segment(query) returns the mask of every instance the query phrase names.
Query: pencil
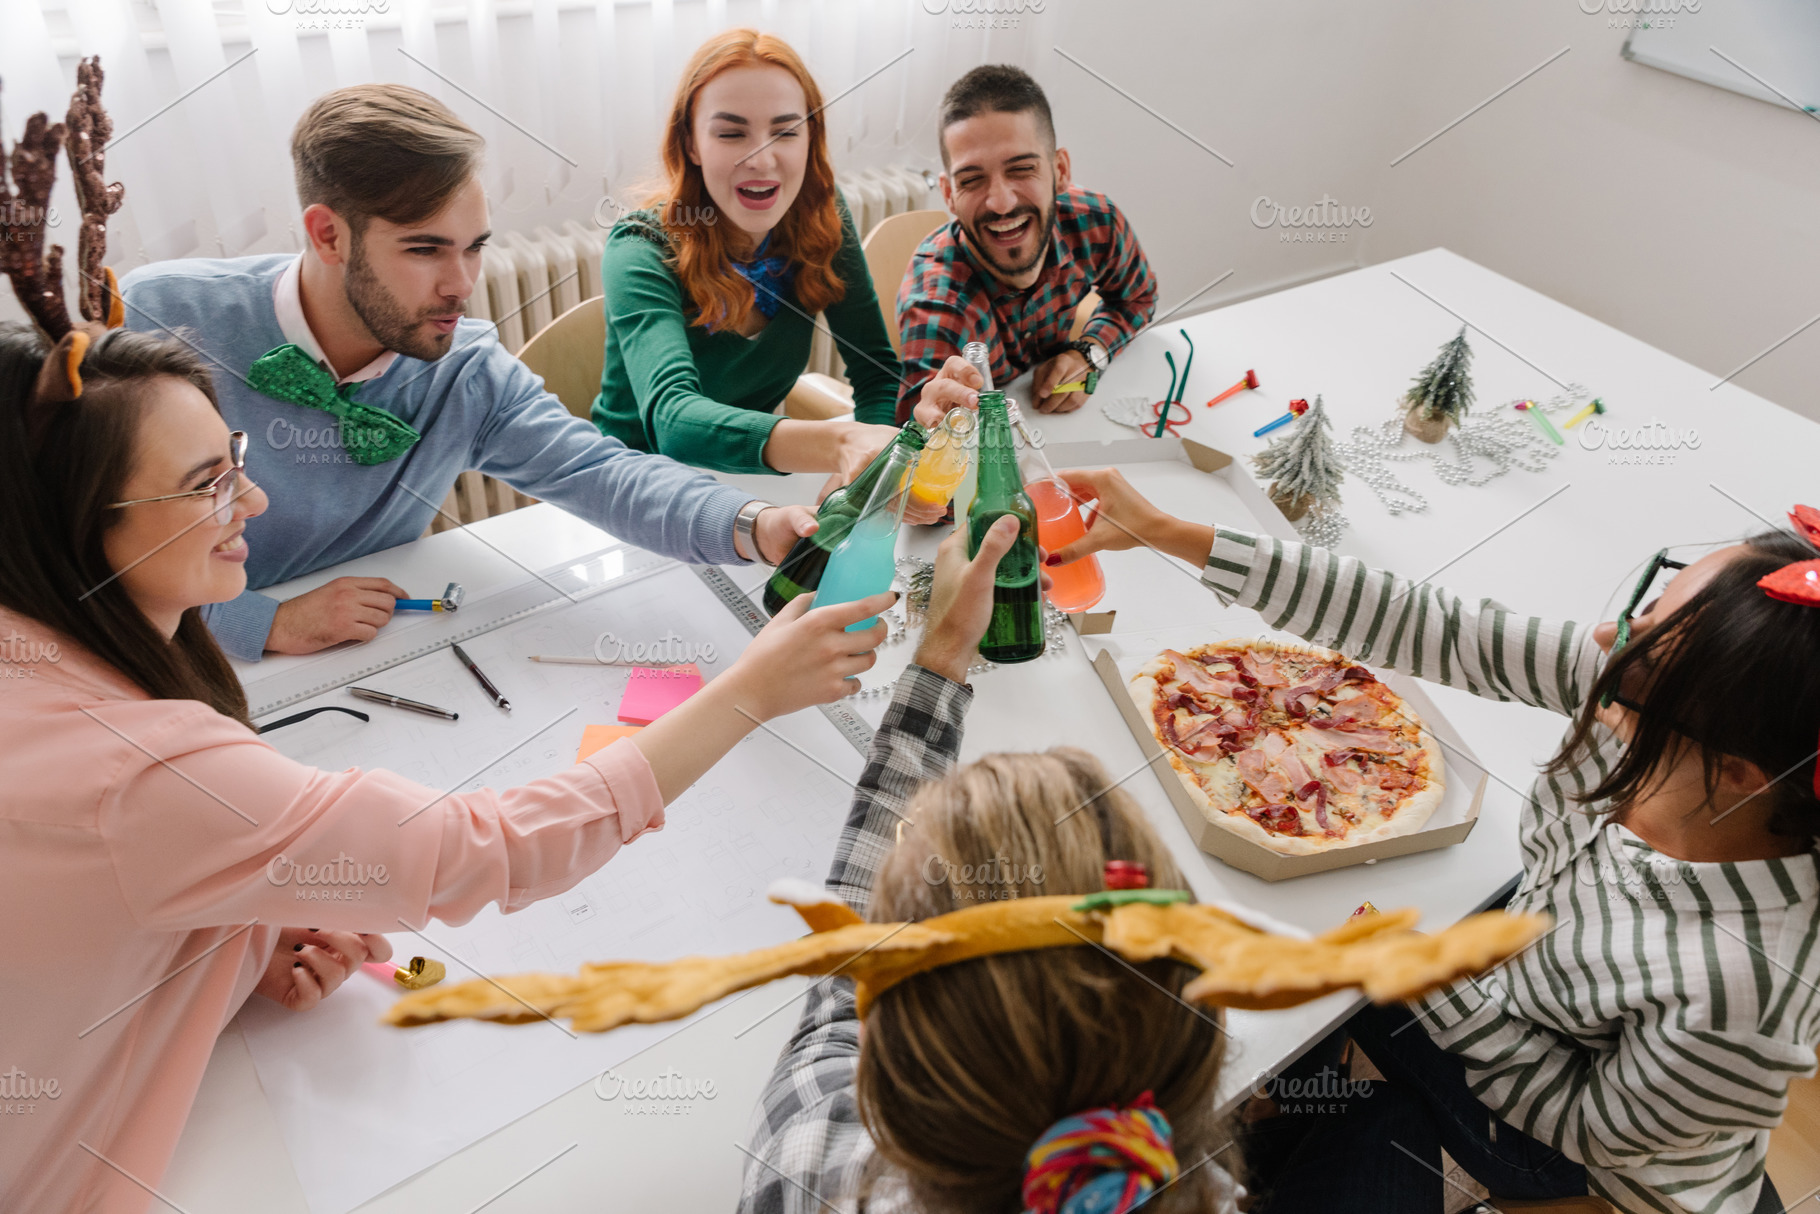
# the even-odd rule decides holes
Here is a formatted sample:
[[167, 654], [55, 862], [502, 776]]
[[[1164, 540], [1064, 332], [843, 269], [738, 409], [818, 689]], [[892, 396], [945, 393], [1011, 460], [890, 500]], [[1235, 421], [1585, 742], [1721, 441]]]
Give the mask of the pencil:
[[689, 664], [685, 661], [673, 661], [656, 659], [638, 660], [619, 659], [604, 661], [591, 656], [530, 655], [528, 660], [545, 663], [558, 664], [621, 666], [629, 667], [646, 666], [648, 667]]

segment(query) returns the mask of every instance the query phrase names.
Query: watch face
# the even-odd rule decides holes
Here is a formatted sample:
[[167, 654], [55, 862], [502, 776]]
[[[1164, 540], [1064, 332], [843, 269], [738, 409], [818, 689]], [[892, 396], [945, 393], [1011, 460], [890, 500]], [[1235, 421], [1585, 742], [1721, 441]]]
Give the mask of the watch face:
[[1105, 350], [1096, 344], [1088, 343], [1088, 359], [1091, 365], [1095, 370], [1102, 371], [1108, 366], [1109, 358]]

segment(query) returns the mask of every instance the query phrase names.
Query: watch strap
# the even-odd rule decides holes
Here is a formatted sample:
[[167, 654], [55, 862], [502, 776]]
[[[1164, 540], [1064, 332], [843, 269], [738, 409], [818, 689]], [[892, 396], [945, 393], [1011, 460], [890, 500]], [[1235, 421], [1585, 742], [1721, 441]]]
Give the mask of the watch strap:
[[764, 510], [772, 508], [774, 504], [762, 499], [754, 499], [743, 505], [734, 520], [735, 536], [744, 540], [744, 546], [752, 555], [752, 559], [760, 563], [771, 564], [765, 557], [756, 537], [756, 520]]

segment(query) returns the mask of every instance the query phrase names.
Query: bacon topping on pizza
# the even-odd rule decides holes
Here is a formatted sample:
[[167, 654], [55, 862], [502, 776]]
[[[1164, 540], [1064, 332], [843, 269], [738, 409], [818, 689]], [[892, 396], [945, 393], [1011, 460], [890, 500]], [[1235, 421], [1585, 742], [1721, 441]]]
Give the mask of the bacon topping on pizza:
[[1426, 752], [1419, 741], [1421, 725], [1402, 710], [1401, 701], [1365, 668], [1321, 651], [1280, 648], [1266, 655], [1243, 643], [1197, 647], [1191, 654], [1164, 649], [1153, 675], [1157, 687], [1151, 705], [1158, 739], [1190, 762], [1187, 770], [1215, 807], [1245, 816], [1271, 834], [1284, 837], [1325, 837], [1339, 842], [1360, 823], [1386, 821], [1428, 777]]

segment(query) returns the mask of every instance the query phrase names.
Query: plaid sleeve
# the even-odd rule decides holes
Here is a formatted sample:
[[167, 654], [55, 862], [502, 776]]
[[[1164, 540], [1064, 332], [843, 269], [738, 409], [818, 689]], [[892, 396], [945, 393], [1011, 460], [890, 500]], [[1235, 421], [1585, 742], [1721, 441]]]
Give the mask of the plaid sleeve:
[[1158, 286], [1136, 236], [1122, 212], [1107, 201], [1110, 235], [1099, 256], [1094, 272], [1095, 288], [1101, 296], [1101, 303], [1083, 327], [1082, 336], [1100, 343], [1110, 355], [1116, 355], [1150, 320], [1156, 310]]
[[[852, 1210], [859, 1183], [874, 1150], [860, 1119], [853, 1091], [859, 1051], [859, 1024], [852, 981], [836, 976], [811, 985], [803, 1015], [763, 1092], [751, 1136], [740, 1205], [741, 1214], [814, 1214]], [[958, 756], [971, 689], [913, 664], [906, 669], [872, 744], [828, 878], [828, 887], [863, 913], [880, 866], [895, 843], [897, 823], [920, 782], [946, 774]]]
[[874, 881], [883, 862], [895, 844], [904, 809], [921, 782], [943, 776], [953, 767], [961, 743], [963, 718], [973, 695], [971, 689], [912, 663], [898, 681], [893, 699], [873, 740], [832, 865], [826, 886], [863, 915], [866, 911]]
[[[967, 341], [981, 339], [968, 323], [968, 308], [962, 285], [956, 280], [952, 259], [927, 241], [914, 257], [897, 294], [897, 314], [903, 371], [896, 417], [900, 425], [911, 416], [924, 384], [932, 378], [949, 356], [959, 354]], [[939, 228], [933, 240], [943, 234]]]

